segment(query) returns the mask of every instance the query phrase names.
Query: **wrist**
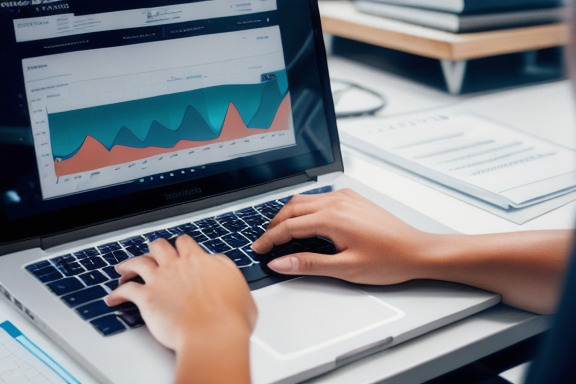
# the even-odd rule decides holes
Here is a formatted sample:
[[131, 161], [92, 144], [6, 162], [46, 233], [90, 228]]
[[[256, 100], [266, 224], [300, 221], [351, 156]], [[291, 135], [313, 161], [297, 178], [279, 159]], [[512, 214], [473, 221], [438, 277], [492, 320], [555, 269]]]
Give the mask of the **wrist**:
[[427, 279], [451, 281], [458, 281], [458, 264], [463, 261], [463, 257], [462, 249], [466, 250], [466, 242], [463, 235], [450, 235], [426, 233], [422, 238], [415, 254], [415, 262], [417, 265], [415, 269], [417, 279]]
[[251, 328], [234, 324], [230, 326], [220, 323], [203, 329], [197, 328], [185, 337], [186, 341], [181, 343], [175, 352], [177, 366], [175, 383], [200, 383], [204, 384], [225, 382], [250, 383], [249, 351]]

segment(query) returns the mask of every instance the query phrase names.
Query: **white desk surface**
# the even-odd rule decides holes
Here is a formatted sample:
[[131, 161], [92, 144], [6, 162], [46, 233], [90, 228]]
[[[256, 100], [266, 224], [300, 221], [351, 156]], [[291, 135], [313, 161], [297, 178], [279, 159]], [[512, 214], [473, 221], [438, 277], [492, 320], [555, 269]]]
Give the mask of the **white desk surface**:
[[[331, 57], [329, 63], [331, 77], [355, 82], [380, 92], [388, 99], [388, 105], [377, 115], [388, 116], [450, 106], [461, 106], [535, 135], [568, 146], [576, 147], [576, 119], [574, 98], [569, 80], [509, 89], [497, 92], [460, 96], [455, 96], [388, 73], [338, 57]], [[363, 155], [344, 145], [345, 172], [384, 193], [462, 233], [507, 232], [518, 230], [558, 228], [573, 228], [576, 220], [576, 201], [559, 209], [537, 218], [521, 226], [456, 199], [403, 175], [375, 158]]]
[[[545, 318], [501, 305], [393, 348], [347, 365], [310, 381], [312, 383], [417, 383], [454, 369], [541, 332], [547, 327]], [[456, 103], [468, 103], [468, 106], [537, 135], [566, 144], [576, 144], [576, 133], [574, 129], [573, 100], [569, 81], [565, 81], [514, 89], [488, 94], [469, 96], [453, 96], [421, 85], [341, 58], [331, 57], [329, 63], [332, 76], [357, 82], [382, 92], [389, 99], [389, 105], [379, 114], [392, 115], [445, 106]], [[382, 168], [378, 161], [359, 154], [345, 147], [344, 152], [346, 172], [394, 198], [463, 233], [504, 232], [519, 230], [555, 228], [573, 228], [576, 215], [576, 203], [572, 203], [520, 226], [448, 196], [416, 181], [407, 178], [389, 168]], [[15, 310], [0, 299], [0, 320], [10, 320], [30, 338], [51, 355], [84, 384], [96, 383], [91, 377]]]
[[[464, 320], [377, 354], [368, 357], [311, 380], [306, 383], [419, 383], [469, 363], [536, 334], [546, 329], [546, 318], [501, 305]], [[561, 81], [474, 95], [454, 96], [340, 57], [330, 57], [329, 64], [331, 77], [355, 82], [380, 92], [387, 98], [389, 103], [378, 115], [389, 116], [461, 104], [470, 110], [484, 114], [538, 136], [569, 146], [576, 146], [576, 123], [573, 94], [570, 81]], [[576, 201], [530, 221], [523, 225], [519, 225], [461, 201], [408, 177], [377, 160], [344, 146], [345, 171], [350, 175], [459, 232], [471, 234], [557, 228], [574, 228], [576, 217]]]

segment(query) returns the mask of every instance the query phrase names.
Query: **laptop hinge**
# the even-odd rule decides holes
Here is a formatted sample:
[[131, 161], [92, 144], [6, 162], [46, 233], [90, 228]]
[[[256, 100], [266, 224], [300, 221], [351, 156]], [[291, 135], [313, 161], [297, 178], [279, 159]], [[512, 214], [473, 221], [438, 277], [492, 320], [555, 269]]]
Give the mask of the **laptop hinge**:
[[32, 249], [41, 247], [41, 238], [31, 238], [33, 239], [28, 239], [20, 241], [9, 243], [2, 244], [0, 247], [0, 256], [20, 251], [27, 249]]
[[305, 171], [303, 173], [286, 178], [248, 188], [230, 192], [186, 203], [176, 205], [128, 217], [119, 218], [111, 221], [67, 232], [52, 235], [41, 238], [39, 246], [44, 250], [75, 241], [112, 232], [185, 214], [190, 214], [205, 209], [218, 206], [272, 191], [308, 182], [316, 181], [319, 177], [308, 175]]

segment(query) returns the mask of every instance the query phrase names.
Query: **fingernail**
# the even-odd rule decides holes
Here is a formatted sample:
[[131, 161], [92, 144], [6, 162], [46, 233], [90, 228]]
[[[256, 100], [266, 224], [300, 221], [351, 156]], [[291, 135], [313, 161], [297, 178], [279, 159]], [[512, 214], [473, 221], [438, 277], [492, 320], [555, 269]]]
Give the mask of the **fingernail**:
[[256, 240], [256, 241], [252, 243], [251, 248], [254, 252], [259, 253], [263, 253], [258, 251], [261, 251], [261, 248], [259, 240]]
[[282, 258], [275, 259], [268, 263], [268, 267], [276, 272], [284, 274], [296, 273], [298, 270], [298, 259], [291, 256], [281, 257]]

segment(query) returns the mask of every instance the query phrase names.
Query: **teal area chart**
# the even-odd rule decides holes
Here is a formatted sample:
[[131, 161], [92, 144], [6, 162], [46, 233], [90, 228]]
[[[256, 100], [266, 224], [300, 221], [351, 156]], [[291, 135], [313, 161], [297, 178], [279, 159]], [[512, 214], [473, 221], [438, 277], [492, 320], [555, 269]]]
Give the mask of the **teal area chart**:
[[55, 163], [73, 159], [87, 143], [97, 143], [109, 151], [118, 146], [132, 149], [155, 148], [173, 148], [183, 140], [200, 142], [218, 139], [233, 108], [247, 129], [262, 130], [271, 126], [288, 94], [288, 84], [285, 70], [262, 74], [260, 83], [222, 85], [112, 104], [48, 114], [51, 147]]

